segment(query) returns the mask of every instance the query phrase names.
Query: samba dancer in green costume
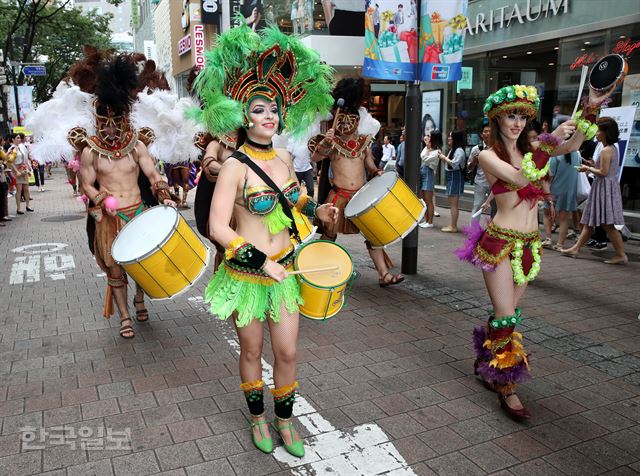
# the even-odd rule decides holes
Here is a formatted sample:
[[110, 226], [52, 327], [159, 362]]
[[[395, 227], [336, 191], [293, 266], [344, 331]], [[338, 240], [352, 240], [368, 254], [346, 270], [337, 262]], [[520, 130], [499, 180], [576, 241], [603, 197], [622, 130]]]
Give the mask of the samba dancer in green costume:
[[[215, 48], [207, 53], [207, 64], [196, 80], [195, 87], [202, 102], [202, 109], [194, 110], [194, 116], [204, 124], [212, 135], [217, 136], [238, 130], [238, 148], [248, 159], [233, 155], [224, 162], [217, 179], [209, 220], [210, 237], [226, 248], [225, 258], [207, 287], [205, 297], [213, 313], [224, 319], [233, 316], [240, 344], [240, 376], [252, 419], [252, 436], [255, 445], [265, 453], [274, 450], [264, 414], [261, 358], [263, 345], [264, 321], [268, 323], [274, 357], [274, 375], [275, 427], [280, 434], [289, 453], [299, 457], [304, 456], [304, 446], [291, 421], [296, 388], [296, 349], [299, 321], [300, 292], [295, 277], [287, 275], [293, 268], [294, 250], [289, 232], [291, 222], [278, 198], [281, 193], [288, 206], [310, 217], [315, 216], [328, 223], [337, 220], [337, 209], [331, 205], [318, 206], [309, 196], [301, 196], [289, 153], [283, 149], [274, 149], [271, 142], [273, 135], [284, 130], [295, 136], [303, 133], [316, 119], [317, 113], [326, 114], [333, 104], [330, 79], [332, 68], [320, 63], [317, 53], [303, 46], [297, 38], [285, 35], [273, 26], [257, 34], [244, 24], [217, 38]], [[256, 164], [280, 189], [270, 189], [253, 168]], [[229, 226], [233, 217], [236, 224], [235, 230]]]

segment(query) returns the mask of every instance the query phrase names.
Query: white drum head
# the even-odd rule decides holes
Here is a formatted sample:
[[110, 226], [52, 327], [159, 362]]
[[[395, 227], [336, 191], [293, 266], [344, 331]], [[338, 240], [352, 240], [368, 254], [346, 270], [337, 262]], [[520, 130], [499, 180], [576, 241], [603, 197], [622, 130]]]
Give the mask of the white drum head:
[[125, 264], [139, 260], [164, 243], [176, 227], [178, 219], [178, 213], [176, 209], [166, 206], [158, 206], [147, 210], [127, 223], [114, 240], [111, 252], [114, 259], [117, 263]]
[[346, 218], [356, 217], [374, 205], [385, 196], [389, 189], [391, 189], [398, 179], [397, 172], [388, 172], [374, 178], [366, 184], [354, 195], [345, 208], [344, 213]]

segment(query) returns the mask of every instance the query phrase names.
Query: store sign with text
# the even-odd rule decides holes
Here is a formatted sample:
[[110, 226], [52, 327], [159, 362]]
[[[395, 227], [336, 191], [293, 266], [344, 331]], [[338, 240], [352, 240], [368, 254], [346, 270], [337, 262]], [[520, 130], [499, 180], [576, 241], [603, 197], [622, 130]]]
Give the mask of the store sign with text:
[[203, 24], [195, 24], [193, 30], [194, 28], [194, 50], [195, 66], [199, 69], [204, 68], [205, 62], [205, 32]]
[[202, 23], [207, 24], [218, 24], [220, 17], [221, 13], [221, 9], [220, 0], [201, 0]]
[[[628, 59], [635, 50], [640, 49], [640, 41], [629, 39], [617, 42], [608, 54], [618, 54]], [[570, 65], [570, 69], [574, 70], [586, 65], [594, 64], [606, 55], [598, 55], [592, 51], [578, 56], [574, 60]]]
[[178, 52], [179, 56], [181, 56], [186, 53], [190, 51], [192, 46], [191, 37], [190, 35], [186, 35], [178, 41]]
[[529, 22], [533, 22], [562, 14], [568, 13], [569, 9], [569, 0], [526, 0], [526, 2], [520, 1], [515, 1], [510, 5], [505, 5], [499, 8], [490, 10], [488, 13], [482, 12], [477, 13], [474, 22], [472, 18], [467, 18], [467, 33], [470, 35], [476, 35], [499, 29], [508, 28], [517, 23], [522, 24]]

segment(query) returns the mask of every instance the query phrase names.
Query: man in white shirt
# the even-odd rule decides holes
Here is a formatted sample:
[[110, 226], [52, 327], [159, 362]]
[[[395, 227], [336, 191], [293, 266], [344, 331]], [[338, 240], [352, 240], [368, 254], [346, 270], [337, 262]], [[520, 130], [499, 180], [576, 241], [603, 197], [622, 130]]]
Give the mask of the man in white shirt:
[[[385, 137], [384, 135], [382, 150], [383, 148], [383, 155], [380, 164], [380, 168], [384, 170], [386, 165], [391, 161], [395, 161], [396, 156], [396, 152], [395, 148], [391, 142], [390, 138], [387, 134]], [[395, 162], [391, 162], [392, 165], [395, 165]]]
[[311, 154], [306, 143], [300, 144], [290, 142], [287, 148], [293, 157], [293, 164], [297, 179], [300, 184], [304, 184], [307, 190], [307, 195], [314, 197], [314, 183], [313, 168], [311, 162]]
[[488, 196], [490, 192], [490, 187], [483, 170], [478, 163], [478, 157], [481, 151], [487, 148], [488, 141], [490, 136], [490, 124], [485, 124], [482, 129], [480, 143], [472, 148], [467, 168], [470, 170], [477, 166], [477, 172], [475, 178], [474, 195], [474, 199], [472, 215], [472, 220], [480, 221], [480, 215], [475, 216], [475, 213], [479, 211]]

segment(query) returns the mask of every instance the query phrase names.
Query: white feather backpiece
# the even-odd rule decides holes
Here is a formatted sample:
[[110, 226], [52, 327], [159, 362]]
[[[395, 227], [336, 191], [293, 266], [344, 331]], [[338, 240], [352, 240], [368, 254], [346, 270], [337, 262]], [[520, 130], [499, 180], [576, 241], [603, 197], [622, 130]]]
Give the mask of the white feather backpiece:
[[368, 135], [375, 136], [381, 128], [380, 122], [374, 118], [367, 110], [366, 108], [362, 107], [359, 110], [360, 120], [358, 128], [358, 135]]
[[26, 127], [33, 133], [34, 141], [32, 148], [33, 155], [46, 161], [58, 162], [61, 158], [71, 162], [76, 152], [67, 140], [67, 133], [75, 127], [83, 127], [89, 135], [95, 134], [95, 127], [93, 113], [93, 105], [94, 95], [82, 92], [79, 87], [61, 82], [56, 89], [51, 99], [39, 105], [27, 120]]
[[134, 128], [139, 129], [143, 127], [150, 127], [153, 131], [156, 139], [149, 146], [149, 151], [155, 158], [164, 162], [174, 164], [197, 159], [199, 151], [193, 144], [194, 135], [199, 130], [195, 122], [185, 118], [185, 109], [193, 105], [193, 101], [186, 98], [180, 99], [173, 93], [163, 90], [156, 90], [150, 95], [145, 88], [138, 96], [131, 113], [131, 121]]

